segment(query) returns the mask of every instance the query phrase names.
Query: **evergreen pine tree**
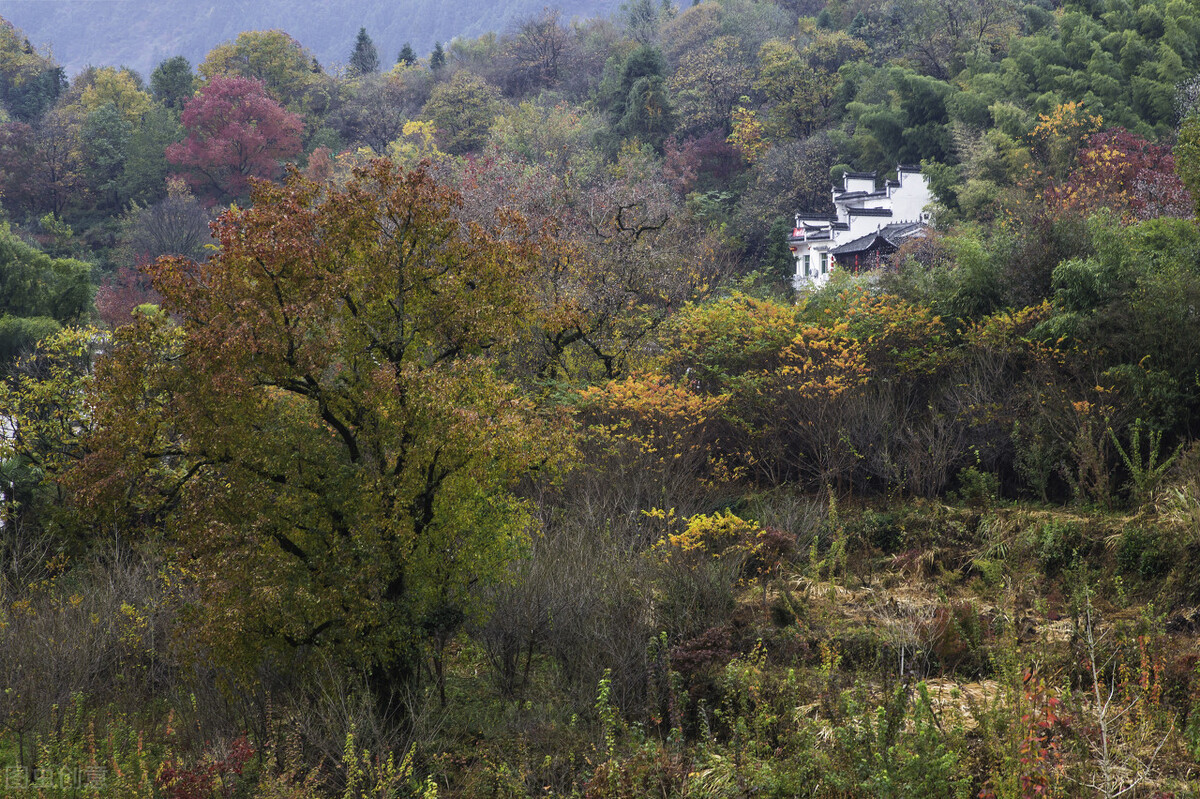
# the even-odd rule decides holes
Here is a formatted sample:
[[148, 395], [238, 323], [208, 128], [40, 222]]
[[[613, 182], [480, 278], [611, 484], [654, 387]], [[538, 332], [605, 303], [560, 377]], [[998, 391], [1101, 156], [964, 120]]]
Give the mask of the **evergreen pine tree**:
[[406, 66], [410, 66], [416, 63], [417, 57], [410, 43], [406, 42], [403, 46], [397, 58], [397, 63]]
[[366, 31], [365, 27], [360, 27], [354, 49], [349, 60], [350, 71], [355, 74], [364, 75], [377, 71], [379, 67], [379, 60], [376, 48]]
[[869, 22], [865, 14], [860, 10], [854, 17], [848, 30], [851, 36], [858, 38], [865, 38], [864, 34], [868, 31]]
[[446, 58], [441, 42], [435, 42], [434, 48], [430, 58], [430, 68], [435, 71], [439, 70], [445, 66]]

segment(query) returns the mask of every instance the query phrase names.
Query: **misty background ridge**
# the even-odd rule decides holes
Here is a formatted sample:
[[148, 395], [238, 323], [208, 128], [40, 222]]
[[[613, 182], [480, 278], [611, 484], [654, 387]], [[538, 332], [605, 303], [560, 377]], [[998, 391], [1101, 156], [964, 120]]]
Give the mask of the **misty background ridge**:
[[[71, 76], [88, 66], [129, 66], [146, 77], [164, 59], [183, 54], [194, 66], [215, 46], [233, 39], [242, 31], [276, 29], [284, 30], [313, 54], [326, 69], [347, 63], [360, 27], [365, 27], [377, 48], [383, 67], [393, 64], [402, 46], [408, 41], [420, 57], [427, 57], [436, 41], [447, 42], [456, 37], [474, 38], [489, 32], [503, 33], [548, 5], [542, 0], [462, 0], [453, 4], [438, 0], [349, 0], [341, 2], [298, 2], [294, 0], [228, 0], [221, 2], [169, 0], [0, 0], [0, 16], [22, 30], [39, 52], [50, 52]], [[607, 15], [619, 6], [619, 0], [564, 0], [553, 5], [561, 10], [565, 20]]]

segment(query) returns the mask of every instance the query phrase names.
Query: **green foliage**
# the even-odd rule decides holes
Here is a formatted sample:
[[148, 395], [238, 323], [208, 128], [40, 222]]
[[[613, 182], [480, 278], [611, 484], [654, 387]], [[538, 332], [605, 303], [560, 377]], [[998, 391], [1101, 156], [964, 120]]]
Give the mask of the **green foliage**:
[[233, 41], [224, 43], [211, 50], [196, 69], [205, 82], [211, 81], [215, 76], [240, 77], [261, 81], [275, 100], [289, 109], [299, 110], [303, 105], [306, 94], [317, 81], [312, 70], [312, 56], [299, 42], [281, 30], [241, 32]]
[[959, 486], [957, 493], [962, 500], [970, 504], [985, 507], [989, 507], [997, 502], [1000, 497], [1000, 481], [998, 476], [993, 473], [982, 471], [977, 466], [970, 466], [959, 471], [957, 478]]
[[55, 319], [43, 316], [21, 317], [5, 314], [0, 316], [0, 363], [11, 364], [20, 356], [31, 353], [38, 342], [59, 331], [62, 327]]
[[836, 84], [834, 76], [813, 69], [794, 48], [781, 41], [773, 40], [763, 45], [758, 54], [759, 76], [754, 85], [755, 90], [764, 94], [770, 105], [765, 127], [767, 134], [776, 140], [791, 136], [807, 136], [817, 128], [827, 115], [827, 107]]
[[665, 83], [660, 76], [644, 76], [637, 79], [632, 85], [621, 107], [623, 112], [612, 128], [614, 133], [622, 139], [638, 139], [661, 151], [663, 143], [675, 127], [674, 113]]
[[[1139, 417], [1130, 427], [1128, 452], [1122, 445], [1115, 432], [1110, 428], [1108, 432], [1111, 440], [1129, 472], [1133, 488], [1132, 493], [1135, 502], [1140, 504], [1148, 500], [1178, 456], [1184, 445], [1178, 445], [1173, 452], [1160, 463], [1162, 436], [1162, 430], [1149, 429]], [[1142, 432], [1148, 432], [1144, 456], [1141, 444]]]
[[354, 732], [347, 732], [341, 765], [345, 772], [345, 785], [340, 799], [400, 799], [407, 796], [416, 799], [437, 799], [436, 785], [430, 777], [420, 781], [414, 777], [414, 765], [415, 745], [410, 747], [401, 760], [397, 764], [394, 753], [390, 753], [385, 757], [379, 753], [373, 755], [356, 744]]
[[[1162, 430], [1159, 446], [1170, 445], [1182, 418], [1199, 405], [1194, 376], [1200, 363], [1188, 346], [1179, 346], [1190, 304], [1195, 300], [1192, 275], [1197, 274], [1195, 226], [1182, 220], [1157, 219], [1114, 229], [1112, 216], [1097, 214], [1088, 222], [1088, 233], [1095, 249], [1092, 256], [1064, 261], [1053, 272], [1056, 306], [1062, 309], [1037, 332], [1045, 340], [1062, 339], [1082, 348], [1103, 348], [1102, 367], [1107, 381], [1120, 391], [1128, 418], [1151, 420], [1143, 423]], [[1145, 478], [1150, 489], [1161, 452], [1153, 455], [1125, 450], [1131, 462], [1125, 465], [1135, 480]], [[1145, 430], [1140, 430], [1139, 448], [1144, 444]]]
[[86, 116], [82, 131], [85, 144], [86, 170], [90, 187], [101, 198], [99, 207], [113, 211], [120, 207], [123, 178], [134, 126], [124, 117], [112, 103], [107, 103]]
[[124, 202], [134, 202], [144, 206], [157, 201], [165, 195], [169, 166], [165, 154], [167, 147], [183, 139], [183, 129], [176, 115], [165, 107], [154, 107], [143, 116], [139, 125], [134, 128], [127, 144], [123, 168], [116, 189], [118, 197]]
[[771, 224], [767, 234], [769, 242], [763, 256], [762, 269], [772, 282], [786, 290], [790, 290], [795, 271], [795, 260], [786, 243], [792, 227], [791, 220], [786, 217], [779, 217]]
[[379, 57], [375, 46], [364, 26], [358, 32], [354, 48], [348, 62], [348, 67], [352, 74], [361, 76], [378, 71], [379, 67]]
[[6, 524], [16, 525], [27, 534], [52, 533], [57, 546], [69, 551], [86, 550], [89, 544], [81, 535], [74, 507], [76, 498], [61, 482], [62, 473], [83, 456], [82, 438], [90, 423], [82, 394], [89, 379], [94, 350], [103, 339], [95, 328], [66, 327], [60, 330], [52, 320], [21, 319], [18, 325], [7, 324], [8, 317], [0, 317], [0, 326], [18, 341], [22, 335], [34, 336], [45, 331], [45, 337], [16, 352], [20, 360], [6, 366], [11, 375], [0, 386], [0, 411], [9, 432], [0, 443], [0, 457], [10, 482], [4, 494]]
[[7, 111], [17, 119], [29, 122], [37, 119], [51, 107], [67, 87], [66, 72], [49, 58], [35, 51], [27, 38], [23, 38], [21, 32], [10, 24], [0, 28], [0, 96]]
[[1200, 701], [1193, 701], [1188, 713], [1187, 723], [1184, 732], [1184, 737], [1187, 746], [1192, 754], [1193, 758], [1200, 760]]
[[515, 109], [509, 109], [494, 121], [489, 137], [503, 152], [528, 163], [543, 165], [571, 187], [585, 185], [598, 175], [602, 161], [601, 155], [590, 147], [603, 128], [602, 118], [584, 109], [563, 104], [547, 105], [525, 101]]
[[760, 642], [752, 651], [726, 664], [720, 680], [722, 702], [714, 713], [715, 727], [723, 732], [720, 741], [708, 742], [697, 767], [689, 779], [689, 787], [700, 796], [723, 796], [740, 786], [768, 797], [809, 796], [826, 761], [817, 745], [818, 730], [809, 720], [794, 714], [794, 706], [804, 695], [800, 674], [794, 670], [778, 672], [770, 668], [765, 649]]
[[1056, 574], [1076, 561], [1084, 544], [1082, 534], [1076, 524], [1055, 519], [1050, 519], [1032, 528], [1031, 542], [1034, 554], [1043, 572], [1050, 575]]
[[609, 148], [614, 151], [625, 138], [636, 138], [661, 150], [662, 144], [674, 128], [674, 115], [666, 84], [666, 68], [661, 51], [656, 47], [644, 44], [631, 52], [618, 65], [611, 61], [606, 67], [606, 74], [599, 91], [599, 102], [609, 116], [611, 133]]
[[1122, 534], [1117, 544], [1116, 561], [1118, 568], [1125, 574], [1136, 575], [1147, 581], [1160, 579], [1172, 568], [1173, 552], [1168, 543], [1158, 533], [1135, 526], [1128, 526]]
[[1053, 276], [1056, 304], [1068, 313], [1093, 310], [1114, 298], [1118, 294], [1099, 263], [1094, 259], [1073, 259], [1060, 264], [1055, 270]]
[[962, 771], [960, 749], [963, 745], [961, 729], [944, 730], [934, 712], [925, 683], [918, 683], [913, 691], [898, 686], [885, 703], [873, 708], [852, 694], [845, 696], [847, 724], [834, 732], [841, 750], [839, 759], [847, 765], [858, 789], [872, 796], [901, 798], [909, 796], [938, 797], [945, 799], [965, 799], [971, 795], [971, 781]]
[[193, 95], [195, 90], [195, 81], [190, 62], [182, 56], [175, 56], [161, 62], [150, 75], [150, 86], [155, 100], [167, 108], [180, 112]]
[[49, 797], [69, 797], [85, 791], [98, 799], [115, 799], [122, 796], [131, 799], [151, 799], [157, 795], [156, 779], [166, 756], [162, 728], [155, 729], [155, 740], [149, 743], [145, 739], [145, 719], [130, 718], [117, 711], [88, 712], [85, 695], [75, 694], [69, 703], [56, 708], [58, 717], [54, 734], [47, 737], [40, 747], [39, 762], [50, 764], [51, 772], [43, 774], [45, 795]]
[[437, 127], [440, 148], [452, 154], [459, 155], [478, 150], [487, 140], [489, 130], [501, 107], [497, 90], [481, 78], [469, 72], [462, 71], [455, 74], [450, 81], [436, 86], [423, 110], [423, 115]]
[[978, 229], [967, 228], [939, 239], [939, 246], [946, 255], [927, 265], [914, 263], [900, 271], [894, 290], [907, 297], [911, 297], [929, 305], [934, 312], [951, 326], [981, 319], [999, 311], [1007, 305], [1007, 294], [1002, 263], [995, 248]]
[[[65, 324], [84, 320], [90, 308], [92, 294], [89, 265], [76, 260], [67, 258], [53, 258], [20, 240], [6, 222], [0, 225], [0, 315], [12, 317], [43, 317]], [[10, 345], [5, 348], [11, 350], [15, 345]]]
[[930, 190], [937, 201], [950, 210], [959, 208], [958, 191], [961, 186], [961, 181], [958, 171], [953, 167], [935, 161], [923, 160], [921, 164], [922, 173], [928, 178]]
[[886, 69], [863, 68], [858, 77], [860, 83], [855, 97], [845, 108], [857, 125], [852, 151], [852, 162], [857, 168], [887, 173], [898, 163], [918, 163], [924, 160], [953, 163], [954, 149], [949, 132], [946, 99], [953, 92], [949, 84], [897, 67]]
[[1186, 117], [1180, 125], [1174, 150], [1176, 169], [1181, 179], [1197, 204], [1198, 213], [1200, 210], [1200, 113], [1194, 112]]
[[618, 722], [618, 718], [611, 700], [611, 694], [612, 682], [610, 672], [606, 670], [599, 683], [594, 707], [600, 723], [602, 746], [601, 753], [605, 755], [611, 754], [615, 745]]
[[848, 531], [864, 540], [865, 542], [887, 554], [894, 554], [900, 550], [904, 541], [904, 532], [902, 522], [895, 513], [881, 512], [869, 509], [861, 514], [852, 525], [848, 525]]
[[1042, 502], [1048, 501], [1050, 484], [1056, 470], [1061, 454], [1049, 435], [1049, 420], [1042, 415], [1031, 420], [1014, 420], [1011, 436], [1014, 448], [1014, 466], [1024, 482]]

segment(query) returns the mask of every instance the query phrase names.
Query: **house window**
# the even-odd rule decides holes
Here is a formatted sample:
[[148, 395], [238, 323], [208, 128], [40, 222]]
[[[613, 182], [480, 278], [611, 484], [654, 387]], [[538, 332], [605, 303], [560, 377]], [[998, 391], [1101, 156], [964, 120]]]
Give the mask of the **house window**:
[[806, 278], [810, 277], [811, 255], [806, 253], [803, 257], [803, 276]]
[[820, 266], [821, 274], [824, 275], [828, 273], [828, 269], [829, 257], [828, 253], [822, 252], [820, 255]]

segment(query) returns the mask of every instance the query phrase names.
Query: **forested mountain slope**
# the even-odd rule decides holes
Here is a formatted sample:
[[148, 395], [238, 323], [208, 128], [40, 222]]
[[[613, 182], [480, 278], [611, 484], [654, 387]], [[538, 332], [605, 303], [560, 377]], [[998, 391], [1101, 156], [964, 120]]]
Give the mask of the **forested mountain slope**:
[[[84, 3], [55, 0], [32, 2], [10, 0], [0, 3], [0, 15], [24, 31], [35, 48], [51, 47], [55, 58], [71, 75], [89, 65], [127, 65], [146, 75], [162, 60], [180, 54], [197, 64], [213, 46], [233, 38], [242, 31], [281, 28], [304, 43], [324, 65], [346, 62], [359, 27], [366, 26], [386, 62], [391, 63], [405, 42], [410, 42], [419, 54], [428, 54], [435, 41], [447, 41], [455, 37], [475, 37], [490, 31], [502, 32], [542, 9], [541, 0], [473, 0], [451, 4], [430, 0], [320, 2], [225, 0], [202, 2], [131, 0], [97, 3]], [[593, 17], [608, 14], [619, 6], [615, 0], [570, 0], [555, 5], [567, 16]]]

